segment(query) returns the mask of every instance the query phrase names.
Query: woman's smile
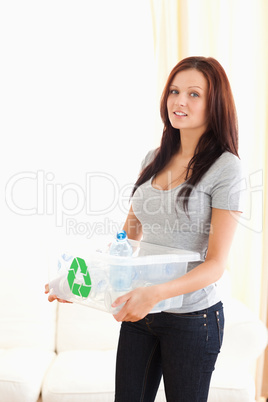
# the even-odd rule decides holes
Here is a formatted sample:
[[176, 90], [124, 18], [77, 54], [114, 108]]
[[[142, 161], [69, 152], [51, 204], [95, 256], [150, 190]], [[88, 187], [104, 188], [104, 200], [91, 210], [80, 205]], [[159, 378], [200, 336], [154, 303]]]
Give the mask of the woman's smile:
[[175, 111], [174, 114], [179, 117], [187, 117], [187, 114], [185, 112], [179, 111]]
[[181, 133], [184, 131], [195, 135], [199, 137], [205, 132], [207, 125], [207, 100], [208, 84], [204, 74], [195, 69], [187, 69], [176, 74], [170, 86], [169, 95], [167, 101], [167, 106], [169, 119], [172, 126], [177, 129], [180, 129]]

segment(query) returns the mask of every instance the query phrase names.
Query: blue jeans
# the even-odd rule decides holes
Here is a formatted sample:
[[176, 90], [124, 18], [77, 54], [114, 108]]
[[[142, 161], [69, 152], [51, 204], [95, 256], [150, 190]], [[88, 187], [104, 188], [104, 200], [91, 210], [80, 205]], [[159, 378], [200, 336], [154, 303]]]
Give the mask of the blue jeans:
[[215, 305], [207, 309], [190, 313], [180, 314], [169, 313], [165, 312], [147, 315], [144, 319], [136, 322], [122, 322], [117, 354], [115, 402], [154, 402], [162, 375], [163, 377], [167, 402], [207, 402], [210, 381], [217, 357], [221, 347], [223, 335], [224, 321], [223, 307], [221, 301]]

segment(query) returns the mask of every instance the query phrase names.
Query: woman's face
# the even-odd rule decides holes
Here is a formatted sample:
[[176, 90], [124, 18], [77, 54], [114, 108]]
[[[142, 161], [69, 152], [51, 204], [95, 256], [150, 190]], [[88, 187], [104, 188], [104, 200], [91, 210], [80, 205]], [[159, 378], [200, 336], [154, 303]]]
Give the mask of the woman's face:
[[199, 71], [195, 69], [188, 69], [177, 73], [172, 82], [169, 89], [169, 95], [167, 101], [167, 107], [169, 119], [172, 126], [177, 129], [180, 129], [181, 134], [184, 132], [189, 134], [189, 133], [200, 136], [204, 133], [207, 127], [208, 118], [207, 103], [208, 84], [204, 75]]

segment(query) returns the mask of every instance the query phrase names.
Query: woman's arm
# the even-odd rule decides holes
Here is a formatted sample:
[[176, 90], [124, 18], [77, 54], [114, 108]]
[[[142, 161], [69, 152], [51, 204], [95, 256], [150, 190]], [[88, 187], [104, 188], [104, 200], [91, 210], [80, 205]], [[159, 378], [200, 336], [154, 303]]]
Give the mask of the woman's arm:
[[142, 227], [141, 223], [137, 218], [133, 211], [132, 206], [131, 206], [125, 223], [123, 229], [124, 230], [125, 230], [129, 239], [136, 240], [140, 240], [142, 236]]
[[136, 321], [142, 318], [149, 313], [153, 306], [162, 300], [195, 291], [203, 288], [217, 281], [222, 275], [226, 266], [228, 256], [237, 225], [239, 212], [232, 212], [225, 210], [212, 208], [211, 228], [209, 238], [206, 260], [191, 271], [181, 277], [163, 284], [155, 285], [145, 288], [138, 288], [117, 299], [113, 305], [116, 306], [125, 303], [124, 307], [120, 311], [114, 318], [118, 321]]

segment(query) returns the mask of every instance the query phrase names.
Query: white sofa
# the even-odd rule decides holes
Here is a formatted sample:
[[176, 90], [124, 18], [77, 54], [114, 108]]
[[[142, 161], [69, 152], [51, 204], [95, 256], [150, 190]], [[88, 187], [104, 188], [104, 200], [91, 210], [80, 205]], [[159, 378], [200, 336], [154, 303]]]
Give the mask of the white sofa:
[[[75, 304], [48, 303], [47, 298], [41, 287], [34, 292], [24, 292], [23, 298], [9, 291], [1, 295], [0, 336], [0, 402], [75, 402], [112, 402], [114, 398], [114, 380], [116, 348], [120, 324], [116, 322], [110, 314]], [[239, 301], [227, 297], [225, 301], [225, 310], [226, 322], [223, 346], [213, 375], [209, 397], [209, 402], [255, 402], [254, 378], [252, 372], [252, 366], [267, 344], [267, 332], [265, 326]], [[166, 401], [162, 382], [156, 400], [156, 402]]]

